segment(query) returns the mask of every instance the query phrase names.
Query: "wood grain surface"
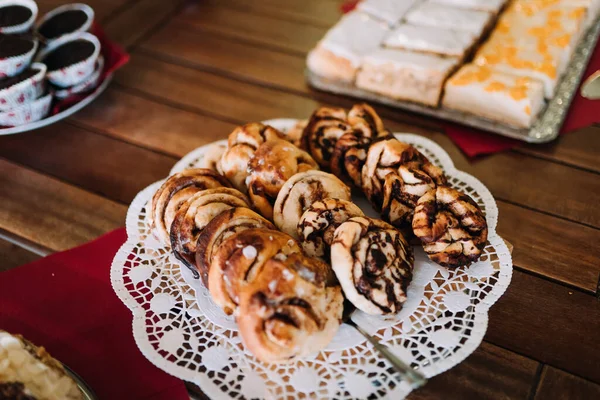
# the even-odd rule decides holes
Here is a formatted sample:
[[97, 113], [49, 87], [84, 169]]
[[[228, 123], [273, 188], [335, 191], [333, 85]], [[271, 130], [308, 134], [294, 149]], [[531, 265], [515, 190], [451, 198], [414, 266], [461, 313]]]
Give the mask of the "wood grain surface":
[[[223, 138], [238, 124], [277, 117], [307, 118], [318, 105], [328, 104], [348, 107], [356, 100], [319, 92], [306, 86], [303, 75], [306, 53], [339, 17], [340, 0], [218, 0], [192, 1], [124, 0], [89, 1], [107, 32], [131, 51], [131, 63], [117, 73], [114, 83], [98, 100], [66, 121], [29, 133], [0, 138], [0, 272], [28, 263], [45, 254], [77, 246], [123, 225], [127, 206], [138, 191], [164, 176], [178, 159], [198, 146]], [[447, 138], [439, 121], [377, 105], [389, 130], [419, 134], [434, 140], [450, 154], [456, 166], [480, 179], [496, 197], [500, 214], [498, 232], [513, 245], [515, 270], [509, 291], [491, 308], [488, 331], [482, 345], [460, 365], [432, 379], [427, 386], [410, 395], [412, 399], [464, 398], [517, 399], [600, 399], [600, 302], [598, 298], [600, 266], [600, 127], [592, 126], [563, 136], [553, 143], [537, 146], [527, 144], [514, 150], [470, 160]], [[39, 2], [42, 12], [66, 2], [50, 0]], [[189, 387], [195, 398], [204, 398], [200, 388]]]

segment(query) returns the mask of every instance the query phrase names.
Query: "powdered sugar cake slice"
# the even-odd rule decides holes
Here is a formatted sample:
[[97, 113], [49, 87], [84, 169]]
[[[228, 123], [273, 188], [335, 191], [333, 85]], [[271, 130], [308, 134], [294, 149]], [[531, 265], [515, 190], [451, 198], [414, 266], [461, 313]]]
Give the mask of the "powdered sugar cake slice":
[[359, 3], [357, 7], [358, 10], [369, 14], [386, 22], [392, 26], [401, 20], [409, 9], [417, 3], [417, 0], [364, 0]]
[[310, 70], [321, 76], [343, 81], [353, 81], [362, 61], [362, 57], [380, 46], [384, 38], [389, 32], [387, 24], [364, 13], [354, 11], [346, 15], [331, 29], [327, 33], [314, 50], [309, 53], [307, 63]]
[[446, 85], [444, 97], [442, 103], [444, 107], [466, 112], [496, 121], [515, 126], [525, 128], [531, 126], [544, 105], [544, 91], [542, 82], [540, 81], [504, 73], [472, 64], [467, 64], [449, 79]]
[[540, 6], [533, 8], [531, 1], [523, 0], [516, 0], [501, 17], [495, 29], [489, 39], [477, 52], [474, 60], [477, 65], [486, 65], [498, 70], [505, 72], [541, 80], [544, 84], [546, 98], [553, 97], [558, 82], [565, 71], [573, 54], [576, 45], [583, 31], [587, 10], [582, 7], [572, 7], [556, 4], [545, 7]]
[[433, 53], [449, 56], [464, 57], [467, 51], [474, 45], [477, 38], [473, 33], [466, 31], [461, 31], [436, 27], [426, 27], [407, 24], [401, 24], [391, 32], [384, 41], [384, 46], [391, 48], [396, 48]]
[[428, 27], [434, 27], [467, 31], [479, 36], [484, 32], [491, 23], [492, 15], [484, 11], [471, 10], [441, 5], [426, 1], [415, 7], [408, 12], [405, 19], [410, 24]]
[[441, 57], [436, 55], [399, 50], [387, 49], [379, 49], [365, 56], [362, 68], [357, 77], [356, 85], [360, 88], [378, 93], [397, 99], [406, 100], [433, 106], [437, 106], [444, 82], [460, 60], [455, 57]]
[[507, 2], [507, 0], [430, 0], [431, 3], [461, 8], [484, 11], [495, 13], [498, 13]]

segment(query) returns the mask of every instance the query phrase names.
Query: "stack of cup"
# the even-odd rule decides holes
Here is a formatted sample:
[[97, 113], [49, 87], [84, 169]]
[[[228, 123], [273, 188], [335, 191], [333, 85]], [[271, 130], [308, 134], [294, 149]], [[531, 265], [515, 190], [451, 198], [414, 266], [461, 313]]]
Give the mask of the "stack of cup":
[[53, 97], [45, 91], [45, 85], [46, 65], [31, 62], [38, 48], [38, 40], [30, 33], [38, 12], [37, 4], [31, 0], [0, 0], [0, 126], [17, 126], [38, 120], [47, 115]]

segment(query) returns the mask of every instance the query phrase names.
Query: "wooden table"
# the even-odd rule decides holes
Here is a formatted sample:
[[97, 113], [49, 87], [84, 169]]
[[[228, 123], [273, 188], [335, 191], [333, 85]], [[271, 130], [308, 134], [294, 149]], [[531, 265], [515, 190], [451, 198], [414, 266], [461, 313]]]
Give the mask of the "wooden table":
[[[306, 118], [319, 104], [350, 106], [354, 100], [312, 91], [303, 80], [305, 54], [339, 17], [339, 0], [206, 0], [191, 2], [157, 0], [88, 0], [109, 34], [132, 51], [131, 63], [117, 73], [112, 86], [93, 104], [64, 122], [30, 133], [0, 137], [0, 269], [8, 269], [50, 253], [81, 244], [124, 224], [127, 206], [139, 190], [164, 177], [179, 158], [199, 145], [223, 138], [238, 124], [278, 117]], [[412, 394], [410, 398], [569, 398], [600, 398], [600, 303], [599, 299], [600, 249], [600, 127], [592, 127], [564, 136], [551, 145], [531, 146], [469, 161], [440, 129], [436, 121], [384, 107], [377, 107], [391, 130], [421, 134], [436, 141], [450, 154], [458, 168], [477, 176], [495, 195], [500, 210], [499, 233], [514, 246], [514, 276], [508, 291], [492, 309], [485, 341], [464, 363], [431, 380], [426, 387]], [[42, 13], [63, 1], [39, 0]]]

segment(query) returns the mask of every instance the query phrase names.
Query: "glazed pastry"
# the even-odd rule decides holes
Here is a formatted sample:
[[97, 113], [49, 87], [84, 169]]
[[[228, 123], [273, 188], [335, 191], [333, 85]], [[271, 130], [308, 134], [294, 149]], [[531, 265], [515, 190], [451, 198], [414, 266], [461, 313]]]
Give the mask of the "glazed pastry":
[[470, 264], [478, 259], [486, 244], [488, 231], [486, 220], [481, 210], [471, 197], [454, 189], [445, 186], [441, 186], [429, 191], [419, 199], [414, 215], [412, 226], [415, 235], [421, 240], [424, 249], [431, 260], [445, 267], [453, 268]]
[[463, 8], [451, 7], [434, 3], [430, 1], [424, 1], [419, 4], [409, 11], [406, 16], [406, 21], [410, 24], [421, 26], [454, 29], [466, 31], [471, 33], [475, 36], [481, 36], [492, 22], [492, 14], [485, 11], [471, 10]]
[[311, 154], [320, 167], [325, 169], [329, 168], [331, 157], [337, 140], [346, 133], [351, 131], [351, 127], [347, 121], [347, 113], [343, 108], [325, 107], [319, 107], [311, 116], [308, 123], [303, 132], [302, 139], [302, 144], [304, 149]]
[[284, 138], [283, 134], [274, 128], [260, 123], [250, 123], [236, 128], [228, 137], [228, 145], [227, 149], [222, 155], [220, 163], [220, 171], [231, 183], [235, 188], [245, 193], [247, 189], [245, 182], [248, 175], [248, 164], [258, 147], [266, 141]]
[[171, 245], [174, 255], [196, 274], [195, 259], [198, 237], [207, 224], [215, 217], [228, 209], [236, 207], [249, 207], [249, 202], [245, 195], [235, 189], [222, 187], [221, 188], [209, 189], [198, 192], [193, 195], [179, 208], [171, 225], [170, 232]]
[[200, 168], [209, 169], [218, 172], [222, 174], [220, 167], [220, 161], [224, 152], [228, 149], [226, 144], [218, 143], [214, 143], [207, 146], [203, 157], [195, 166], [195, 168]]
[[475, 44], [478, 39], [478, 37], [469, 32], [453, 29], [425, 26], [418, 26], [404, 23], [396, 27], [386, 39], [384, 43], [385, 47], [412, 51], [416, 51], [444, 56], [453, 56], [462, 59], [466, 56], [468, 52]]
[[406, 299], [406, 290], [412, 278], [412, 272], [414, 264], [412, 249], [407, 243], [399, 230], [382, 221], [363, 217], [354, 217], [341, 224], [335, 231], [331, 251], [331, 265], [341, 285], [346, 298], [357, 308], [369, 314], [389, 314], [399, 312]]
[[266, 229], [276, 229], [273, 224], [253, 211], [245, 207], [237, 207], [225, 211], [214, 218], [207, 224], [198, 237], [195, 258], [195, 265], [206, 288], [208, 288], [208, 276], [213, 257], [215, 253], [227, 239], [237, 233], [247, 229], [257, 228]]
[[360, 11], [364, 12], [384, 21], [392, 26], [402, 19], [408, 10], [413, 7], [417, 0], [363, 0], [358, 3], [357, 8]]
[[297, 239], [298, 235], [297, 229], [298, 223], [304, 212], [310, 205], [317, 201], [327, 198], [332, 198], [344, 200], [351, 200], [350, 188], [335, 176], [336, 175], [317, 170], [308, 171], [296, 174], [287, 181], [280, 191], [275, 202], [273, 215], [273, 219], [276, 226], [282, 231]]
[[285, 139], [294, 145], [304, 150], [302, 143], [302, 138], [303, 132], [305, 128], [308, 123], [308, 120], [299, 120], [289, 131], [285, 132]]
[[240, 307], [237, 319], [240, 335], [245, 346], [262, 362], [278, 363], [285, 362], [314, 353], [326, 347], [337, 333], [341, 322], [343, 307], [343, 296], [340, 287], [330, 278], [332, 274], [329, 266], [320, 260], [308, 258], [300, 254], [294, 254], [286, 258], [273, 258], [266, 262], [261, 272], [252, 283], [245, 287], [240, 295]]
[[365, 103], [354, 105], [348, 114], [348, 121], [352, 127], [352, 131], [347, 133], [340, 137], [336, 143], [330, 162], [330, 168], [333, 173], [345, 182], [352, 182], [356, 187], [361, 187], [361, 172], [366, 159], [368, 150], [373, 141], [390, 135], [389, 131], [384, 127], [383, 123], [373, 108]]
[[189, 169], [182, 172], [170, 176], [157, 191], [154, 195], [152, 199], [150, 214], [150, 225], [156, 237], [165, 245], [170, 245], [170, 228], [177, 212], [182, 204], [190, 197], [194, 194], [202, 190], [229, 186], [229, 183], [222, 176], [215, 172], [208, 169]]
[[0, 399], [45, 400], [78, 400], [84, 398], [76, 383], [65, 370], [62, 364], [50, 356], [43, 347], [37, 347], [19, 335], [12, 335], [0, 329]]
[[364, 216], [363, 212], [354, 203], [345, 200], [330, 198], [319, 201], [313, 202], [303, 214], [297, 225], [297, 230], [301, 245], [306, 255], [312, 257], [321, 257], [326, 261], [330, 261], [330, 247], [333, 241], [334, 231], [340, 224], [353, 217]]
[[248, 165], [249, 176], [247, 180], [248, 192], [251, 203], [258, 212], [270, 221], [273, 217], [273, 205], [279, 192], [287, 180], [297, 173], [317, 169], [318, 165], [309, 154], [303, 151], [284, 140], [271, 140], [260, 145]]
[[264, 264], [273, 257], [286, 257], [291, 254], [301, 252], [299, 245], [288, 235], [279, 231], [263, 229], [247, 229], [233, 235], [227, 239], [215, 250], [209, 273], [208, 286], [213, 299], [229, 316], [235, 312], [239, 303], [239, 294], [244, 287], [252, 283], [262, 272]]
[[410, 228], [414, 208], [419, 198], [430, 189], [440, 185], [446, 184], [446, 179], [441, 169], [430, 163], [428, 159], [412, 146], [393, 138], [374, 143], [369, 150], [366, 163], [362, 171], [363, 181], [363, 191], [374, 207], [382, 213], [382, 218], [398, 228]]

